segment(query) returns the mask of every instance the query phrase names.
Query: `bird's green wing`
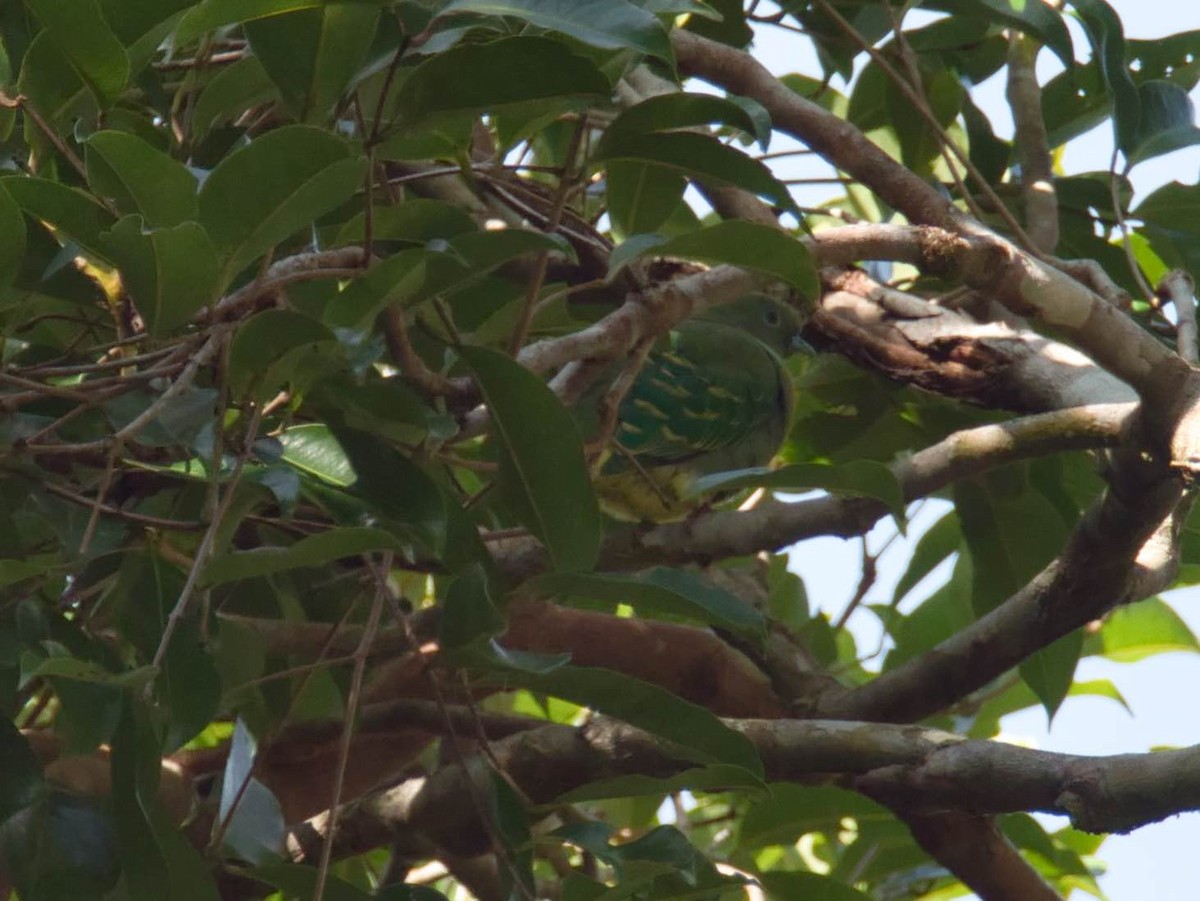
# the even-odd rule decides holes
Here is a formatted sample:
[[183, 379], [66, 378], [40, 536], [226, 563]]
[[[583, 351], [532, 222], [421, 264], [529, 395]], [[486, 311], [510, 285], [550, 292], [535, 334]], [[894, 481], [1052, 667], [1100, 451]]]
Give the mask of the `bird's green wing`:
[[759, 341], [739, 329], [720, 323], [697, 320], [684, 324], [671, 335], [667, 346], [653, 353], [621, 404], [616, 440], [624, 453], [612, 456], [605, 472], [621, 471], [632, 457], [646, 468], [687, 463], [695, 465], [697, 474], [766, 464], [781, 442], [791, 410], [791, 384], [780, 358]]

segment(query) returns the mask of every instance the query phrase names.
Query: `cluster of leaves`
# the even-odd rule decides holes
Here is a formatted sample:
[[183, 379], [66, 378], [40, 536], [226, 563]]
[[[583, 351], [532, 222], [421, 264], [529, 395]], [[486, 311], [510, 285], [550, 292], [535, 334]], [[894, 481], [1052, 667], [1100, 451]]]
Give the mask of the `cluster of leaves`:
[[[215, 898], [233, 870], [289, 897], [311, 897], [317, 871], [283, 861], [284, 812], [257, 774], [257, 752], [296, 722], [342, 718], [355, 691], [352, 669], [265, 639], [250, 623], [369, 625], [380, 616], [382, 581], [416, 607], [440, 610], [440, 662], [507, 691], [488, 706], [565, 723], [598, 709], [674, 742], [696, 767], [685, 780], [613, 783], [571, 799], [579, 821], [532, 839], [527, 812], [502, 779], [490, 782], [497, 834], [517, 893], [557, 878], [562, 899], [713, 897], [743, 883], [713, 861], [728, 862], [781, 897], [904, 897], [955, 885], [886, 809], [838, 788], [764, 787], [753, 747], [706, 709], [627, 675], [503, 647], [504, 608], [517, 588], [577, 603], [719, 628], [754, 646], [774, 619], [796, 632], [824, 665], [850, 681], [870, 679], [849, 634], [809, 608], [801, 584], [774, 557], [766, 613], [684, 569], [595, 573], [607, 531], [589, 480], [584, 443], [564, 405], [510, 353], [534, 339], [576, 333], [645, 285], [651, 256], [737, 265], [815, 297], [816, 268], [793, 233], [704, 216], [684, 194], [689, 185], [738, 187], [798, 221], [804, 216], [782, 179], [756, 154], [772, 140], [770, 116], [746, 98], [672, 92], [623, 106], [612, 98], [637, 66], [673, 79], [672, 26], [744, 48], [753, 23], [735, 0], [449, 0], [76, 0], [0, 4], [0, 704], [0, 851], [22, 898]], [[1047, 125], [1056, 146], [1111, 118], [1128, 166], [1196, 139], [1185, 97], [1200, 76], [1193, 36], [1129, 42], [1103, 0], [1073, 1], [1095, 53], [1081, 65], [1059, 14], [1041, 3], [941, 0], [926, 7], [953, 15], [907, 33], [937, 125], [912, 118], [877, 59], [862, 68], [844, 97], [826, 79], [854, 74], [862, 48], [810, 3], [780, 3], [781, 16], [813, 37], [827, 76], [787, 75], [785, 85], [841, 113], [915, 171], [950, 183], [935, 129], [968, 146], [970, 161], [998, 186], [1012, 154], [966, 91], [1004, 65], [1007, 27], [1045, 43], [1068, 68], [1047, 86]], [[950, 511], [919, 542], [891, 604], [876, 609], [891, 642], [885, 671], [933, 646], [1019, 588], [1051, 558], [1101, 483], [1081, 454], [1023, 465], [954, 487]], [[889, 383], [830, 354], [796, 368], [801, 407], [772, 490], [839, 489], [883, 499], [903, 521], [902, 495], [883, 463], [991, 415]], [[995, 735], [1001, 715], [1040, 702], [1052, 712], [1071, 692], [1120, 696], [1111, 684], [1072, 682], [1081, 654], [1128, 658], [1197, 644], [1168, 606], [1157, 600], [1120, 613], [1089, 639], [1074, 635], [1037, 654], [955, 726], [977, 738]], [[1195, 187], [1169, 185], [1131, 210], [1112, 210], [1108, 173], [1061, 180], [1065, 253], [1097, 259], [1133, 288], [1123, 253], [1109, 241], [1113, 217], [1137, 222], [1129, 245], [1151, 278], [1198, 253]], [[161, 804], [164, 756], [228, 746], [201, 852]], [[1052, 835], [1022, 814], [1002, 828], [1048, 878], [1096, 890], [1083, 859], [1100, 841], [1066, 829]], [[91, 793], [50, 778], [19, 728], [53, 736], [63, 757], [112, 748], [105, 790]], [[381, 850], [336, 864], [326, 897], [434, 898], [438, 893], [380, 881], [389, 854]], [[493, 552], [515, 528], [540, 540], [552, 571], [516, 585]], [[868, 43], [883, 39], [894, 24], [884, 3], [835, 3]], [[950, 582], [905, 614], [901, 602], [941, 561], [957, 559]], [[854, 188], [828, 208], [882, 221], [890, 212]], [[659, 821], [663, 798], [697, 791], [675, 827]], [[467, 414], [482, 400], [492, 425], [484, 440]], [[582, 864], [564, 877], [548, 861]]]

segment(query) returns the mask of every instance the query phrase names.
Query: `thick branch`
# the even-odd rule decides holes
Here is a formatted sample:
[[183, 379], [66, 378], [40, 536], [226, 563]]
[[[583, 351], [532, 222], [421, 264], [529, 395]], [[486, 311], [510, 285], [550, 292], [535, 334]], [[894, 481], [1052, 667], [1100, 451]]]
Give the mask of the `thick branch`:
[[830, 698], [821, 715], [892, 722], [913, 722], [943, 709], [955, 700], [978, 689], [1045, 646], [1122, 604], [1140, 600], [1150, 590], [1162, 590], [1161, 577], [1149, 580], [1140, 554], [1180, 501], [1180, 488], [1172, 478], [1146, 482], [1125, 498], [1112, 491], [1088, 511], [1074, 531], [1063, 553], [1023, 588], [985, 616], [926, 653], [907, 662], [843, 696]]
[[[1039, 751], [992, 741], [966, 740], [937, 730], [857, 722], [777, 720], [733, 720], [726, 723], [749, 738], [760, 753], [768, 782], [811, 782], [839, 776], [844, 783], [910, 815], [950, 811], [992, 814], [1019, 811], [1040, 811], [1068, 816], [1077, 827], [1089, 831], [1124, 832], [1184, 811], [1200, 809], [1200, 746], [1171, 752], [1094, 757]], [[506, 774], [534, 804], [545, 804], [582, 785], [634, 774], [665, 778], [694, 767], [673, 747], [644, 732], [614, 720], [599, 718], [579, 728], [554, 724], [492, 743], [491, 752]], [[479, 822], [468, 777], [477, 781], [476, 792], [487, 777], [484, 762], [477, 757], [376, 794], [342, 813], [338, 854], [357, 852], [356, 833], [378, 844], [380, 825], [395, 834], [419, 833], [452, 853], [470, 855], [487, 850], [489, 835]], [[324, 814], [294, 832], [290, 843], [297, 858], [311, 855], [328, 826]]]

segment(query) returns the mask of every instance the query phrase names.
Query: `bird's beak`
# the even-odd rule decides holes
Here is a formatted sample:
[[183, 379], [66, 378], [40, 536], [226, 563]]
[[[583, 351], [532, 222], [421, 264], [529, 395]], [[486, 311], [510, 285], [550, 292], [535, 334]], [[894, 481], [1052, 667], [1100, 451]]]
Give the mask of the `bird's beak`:
[[789, 355], [798, 353], [811, 354], [815, 353], [814, 348], [798, 334], [792, 337], [789, 347]]

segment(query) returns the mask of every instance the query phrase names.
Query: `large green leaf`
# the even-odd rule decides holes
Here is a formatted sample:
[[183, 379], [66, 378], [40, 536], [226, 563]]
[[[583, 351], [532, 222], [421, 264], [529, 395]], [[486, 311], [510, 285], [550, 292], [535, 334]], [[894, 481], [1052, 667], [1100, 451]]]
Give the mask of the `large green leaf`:
[[616, 236], [621, 237], [651, 232], [661, 227], [681, 205], [687, 185], [686, 179], [677, 172], [662, 166], [630, 161], [614, 160], [606, 167], [605, 176], [608, 211]]
[[224, 259], [223, 276], [224, 282], [282, 241], [311, 224], [315, 218], [344, 202], [360, 184], [366, 161], [351, 157], [348, 144], [325, 130], [295, 124], [265, 134], [223, 160], [206, 180], [199, 194], [200, 220]]
[[6, 288], [14, 281], [21, 269], [25, 257], [26, 245], [26, 231], [24, 219], [19, 205], [4, 188], [4, 182], [0, 181], [0, 289]]
[[634, 258], [648, 254], [679, 257], [713, 263], [725, 263], [764, 273], [790, 284], [806, 297], [815, 298], [820, 291], [815, 262], [807, 247], [778, 228], [739, 220], [727, 220], [705, 228], [668, 239], [658, 235], [638, 235], [615, 248], [610, 259], [610, 273], [619, 270]]
[[124, 286], [137, 307], [150, 334], [159, 334], [189, 322], [199, 310], [215, 303], [220, 273], [216, 248], [201, 226], [195, 222], [184, 222], [173, 227], [145, 228], [141, 215], [131, 215], [123, 218], [101, 238], [108, 257], [113, 260], [121, 272]]
[[602, 4], [590, 0], [453, 0], [440, 11], [443, 16], [458, 13], [477, 13], [518, 18], [538, 27], [560, 32], [587, 44], [604, 49], [631, 49], [670, 62], [673, 58], [667, 31], [653, 14], [625, 0], [606, 0]]
[[716, 716], [704, 708], [684, 700], [657, 686], [617, 672], [596, 668], [565, 666], [543, 675], [506, 671], [495, 680], [509, 687], [519, 687], [557, 697], [616, 718], [672, 742], [680, 758], [706, 764], [721, 763], [737, 766], [761, 778], [762, 764], [753, 745], [748, 738], [727, 726]]
[[66, 237], [73, 239], [81, 246], [103, 258], [105, 254], [101, 235], [113, 226], [113, 217], [105, 208], [86, 193], [50, 180], [36, 177], [10, 177], [3, 180], [2, 184], [12, 198], [26, 213], [51, 225]]
[[124, 132], [107, 130], [98, 132], [88, 139], [86, 153], [89, 184], [97, 195], [110, 199], [122, 213], [141, 214], [147, 225], [155, 228], [175, 226], [197, 218], [197, 180], [186, 167], [139, 138]]
[[1109, 614], [1100, 630], [1088, 634], [1083, 651], [1085, 655], [1097, 654], [1118, 662], [1134, 662], [1156, 654], [1178, 651], [1189, 652], [1200, 652], [1200, 643], [1182, 618], [1163, 599], [1151, 598], [1130, 605], [1118, 607]]
[[[338, 0], [204, 0], [189, 11], [176, 30], [175, 41], [182, 46], [188, 44], [205, 32], [227, 25], [240, 22], [248, 22], [301, 10], [320, 9], [330, 6], [339, 5]], [[374, 3], [380, 6], [386, 5], [386, 0], [353, 0], [349, 5], [360, 3]]]
[[[1014, 466], [981, 480], [959, 482], [954, 489], [954, 500], [972, 562], [973, 575], [972, 603], [977, 613], [982, 615], [1022, 588], [1053, 559], [1066, 542], [1068, 528], [1057, 508], [1039, 491], [1028, 482], [1024, 466]], [[1025, 660], [1020, 672], [1052, 717], [1068, 691], [1083, 639], [1076, 634], [1061, 638]]]
[[1122, 23], [1112, 7], [1104, 0], [1071, 0], [1092, 46], [1103, 85], [1112, 98], [1114, 107], [1114, 128], [1117, 144], [1127, 157], [1137, 147], [1140, 115], [1140, 98], [1128, 67], [1126, 43]]
[[296, 391], [303, 391], [321, 374], [323, 366], [334, 367], [337, 363], [336, 352], [340, 346], [330, 331], [319, 322], [289, 310], [267, 310], [255, 316], [240, 327], [230, 345], [228, 361], [230, 388], [236, 397], [253, 390], [258, 396], [272, 396], [286, 384]]
[[217, 901], [219, 895], [203, 860], [157, 801], [157, 791], [161, 770], [160, 744], [151, 725], [149, 712], [130, 695], [126, 699], [125, 708], [112, 747], [113, 812], [116, 823], [123, 877], [130, 901], [158, 901], [165, 897], [178, 901]]
[[1195, 109], [1185, 89], [1166, 81], [1148, 81], [1137, 86], [1140, 112], [1136, 133], [1126, 150], [1127, 170], [1144, 161], [1200, 142], [1200, 129], [1195, 126]]
[[458, 46], [430, 58], [416, 66], [403, 82], [395, 112], [400, 127], [409, 129], [432, 118], [443, 119], [467, 113], [495, 113], [511, 106], [545, 102], [557, 98], [597, 99], [608, 95], [610, 88], [608, 81], [592, 62], [574, 53], [564, 43], [547, 38], [522, 36], [501, 39], [484, 44]]
[[195, 102], [189, 121], [190, 131], [193, 137], [199, 137], [216, 124], [234, 119], [254, 105], [274, 95], [276, 88], [260, 61], [255, 56], [247, 56], [220, 70], [203, 88]]
[[755, 101], [742, 98], [680, 92], [652, 97], [622, 111], [605, 130], [611, 139], [623, 134], [642, 134], [712, 125], [722, 125], [737, 129], [756, 140], [762, 150], [766, 150], [770, 142], [772, 125], [769, 113]]
[[1058, 56], [1063, 65], [1069, 68], [1074, 64], [1074, 53], [1071, 37], [1060, 11], [1049, 5], [1041, 2], [1022, 2], [1018, 0], [927, 0], [922, 5], [927, 9], [944, 11], [956, 15], [985, 17], [992, 22], [1012, 27], [1030, 35], [1046, 45]]
[[895, 587], [892, 600], [893, 604], [897, 603], [940, 564], [958, 550], [962, 543], [962, 534], [956, 513], [952, 511], [944, 515], [920, 537], [909, 559], [908, 565]]
[[130, 64], [124, 48], [110, 28], [95, 0], [75, 0], [67, 4], [58, 0], [24, 0], [40, 20], [44, 28], [43, 34], [66, 59], [79, 78], [86, 84], [102, 107], [111, 106], [119, 97], [130, 74]]
[[606, 602], [610, 605], [627, 604], [636, 608], [640, 614], [680, 616], [724, 627], [761, 640], [765, 635], [766, 624], [761, 614], [749, 604], [694, 573], [661, 566], [632, 575], [611, 575], [566, 573], [541, 576], [528, 583], [531, 589], [549, 594]]
[[773, 175], [766, 165], [710, 135], [687, 132], [668, 132], [652, 134], [621, 134], [603, 137], [590, 161], [595, 168], [614, 159], [656, 164], [694, 178], [711, 180], [740, 187], [764, 198], [785, 209], [792, 210], [795, 206], [786, 186]]
[[255, 20], [246, 24], [245, 31], [254, 54], [276, 85], [293, 114], [301, 121], [319, 123], [329, 114], [363, 61], [372, 42], [380, 12], [374, 5], [363, 3], [338, 3], [310, 9], [304, 9]]
[[602, 522], [583, 453], [582, 441], [573, 418], [544, 382], [528, 370], [501, 353], [484, 348], [463, 347], [460, 353], [475, 375], [487, 403], [501, 453], [503, 482], [526, 524], [546, 545], [556, 570], [589, 570], [599, 553]]
[[308, 536], [289, 546], [264, 546], [242, 551], [235, 551], [214, 557], [204, 568], [202, 584], [210, 586], [238, 580], [258, 577], [295, 568], [317, 566], [349, 557], [355, 558], [379, 551], [395, 551], [401, 549], [393, 535], [381, 529], [362, 527], [358, 528], [336, 528]]

